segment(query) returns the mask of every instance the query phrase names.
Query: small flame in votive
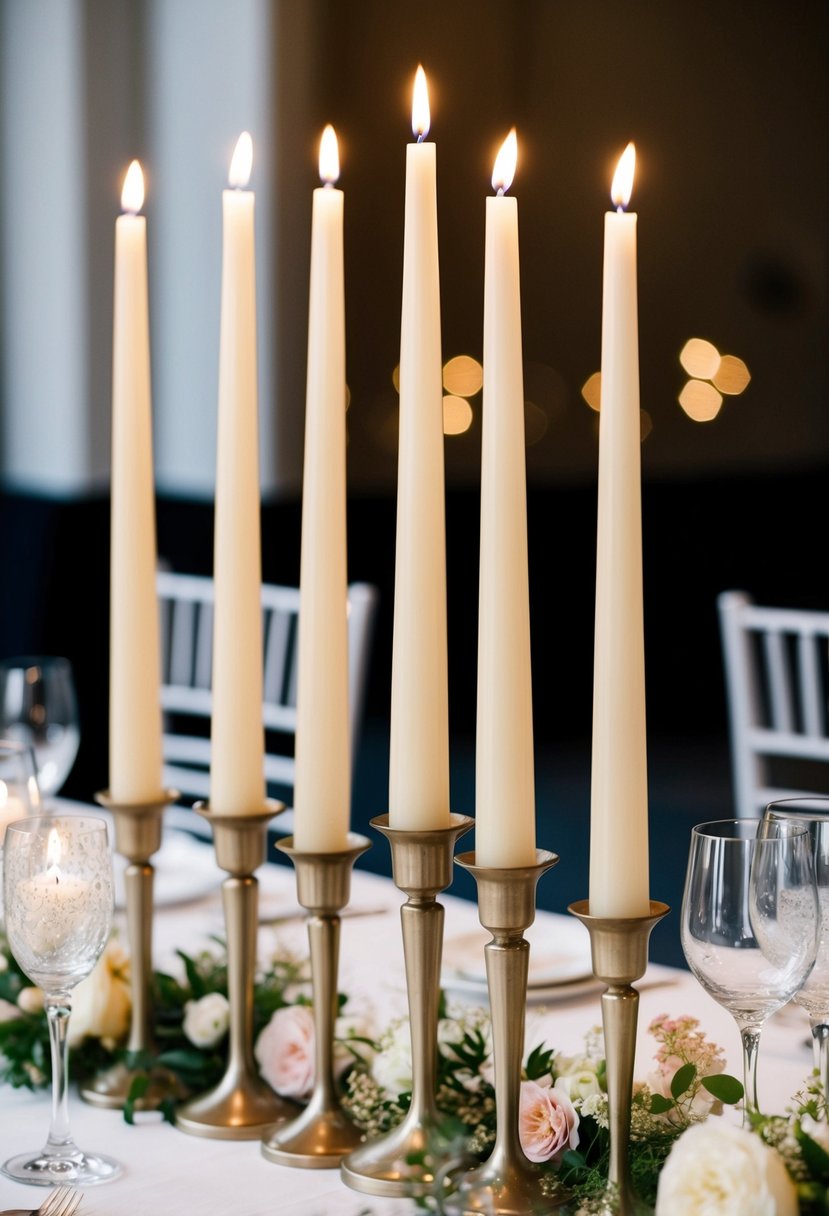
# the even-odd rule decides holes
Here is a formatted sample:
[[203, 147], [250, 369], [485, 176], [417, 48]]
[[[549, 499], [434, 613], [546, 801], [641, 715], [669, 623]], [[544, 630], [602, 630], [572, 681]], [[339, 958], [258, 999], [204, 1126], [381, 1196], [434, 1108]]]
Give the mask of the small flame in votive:
[[430, 112], [427, 83], [423, 66], [419, 65], [416, 72], [413, 93], [412, 120], [412, 128], [414, 135], [421, 139], [428, 134], [430, 126]]
[[229, 173], [229, 185], [234, 188], [243, 189], [247, 187], [251, 175], [253, 156], [252, 139], [248, 131], [243, 131], [239, 137], [232, 158]]
[[322, 181], [330, 185], [337, 181], [340, 173], [338, 143], [336, 134], [332, 125], [328, 124], [324, 129], [320, 142], [319, 159], [319, 174]]
[[56, 828], [52, 828], [49, 833], [46, 856], [47, 868], [52, 869], [58, 867], [61, 859], [61, 855], [62, 851], [60, 838]]
[[516, 131], [513, 127], [502, 144], [495, 161], [492, 178], [492, 187], [497, 193], [502, 194], [506, 192], [512, 183], [515, 173], [517, 161], [517, 140]]
[[130, 165], [126, 174], [122, 191], [121, 200], [122, 211], [136, 215], [141, 210], [144, 200], [144, 182], [142, 169], [138, 160], [133, 160]]
[[614, 205], [619, 209], [624, 209], [629, 204], [632, 192], [635, 164], [635, 143], [629, 142], [619, 160], [612, 182], [611, 191], [611, 198]]

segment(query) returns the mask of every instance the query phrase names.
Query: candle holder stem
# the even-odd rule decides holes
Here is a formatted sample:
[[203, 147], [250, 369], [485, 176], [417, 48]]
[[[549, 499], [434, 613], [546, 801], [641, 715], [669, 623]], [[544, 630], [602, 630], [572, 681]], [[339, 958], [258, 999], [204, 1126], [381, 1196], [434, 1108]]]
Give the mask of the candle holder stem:
[[214, 815], [204, 803], [194, 808], [212, 825], [218, 865], [229, 873], [222, 886], [227, 948], [229, 1019], [228, 1057], [225, 1073], [218, 1085], [176, 1110], [175, 1125], [186, 1133], [209, 1138], [242, 1140], [260, 1138], [265, 1127], [294, 1116], [297, 1106], [279, 1097], [259, 1075], [253, 1055], [253, 990], [256, 962], [258, 919], [258, 881], [253, 872], [264, 859], [268, 820], [285, 807], [268, 801], [261, 811], [240, 815]]
[[591, 916], [588, 900], [570, 904], [568, 910], [586, 926], [590, 934], [593, 973], [606, 986], [601, 998], [606, 1063], [610, 1149], [607, 1192], [603, 1205], [598, 1210], [602, 1216], [638, 1216], [651, 1210], [635, 1195], [630, 1176], [629, 1149], [639, 994], [632, 984], [647, 971], [649, 938], [653, 928], [670, 910], [666, 904], [651, 901], [649, 913], [643, 916], [618, 918]]
[[107, 791], [98, 793], [95, 800], [113, 815], [115, 835], [114, 847], [127, 861], [124, 877], [125, 901], [130, 968], [131, 1022], [126, 1048], [127, 1058], [100, 1072], [80, 1089], [83, 1100], [99, 1108], [118, 1109], [125, 1107], [136, 1077], [148, 1078], [148, 1085], [140, 1097], [134, 1100], [135, 1109], [157, 1109], [165, 1100], [183, 1097], [179, 1081], [171, 1071], [160, 1066], [145, 1067], [143, 1062], [155, 1052], [153, 1021], [153, 908], [154, 868], [150, 859], [160, 848], [162, 837], [162, 818], [165, 807], [178, 799], [178, 791], [166, 790], [157, 802], [141, 804], [116, 804]]
[[310, 913], [307, 922], [311, 967], [315, 1040], [315, 1084], [309, 1101], [301, 1115], [264, 1136], [261, 1153], [269, 1160], [280, 1164], [305, 1168], [335, 1168], [360, 1141], [360, 1132], [341, 1108], [334, 1075], [334, 1036], [338, 1005], [338, 968], [341, 919], [338, 912], [349, 902], [351, 874], [356, 859], [371, 846], [363, 836], [349, 834], [347, 848], [340, 853], [308, 853], [295, 850], [292, 837], [279, 842], [277, 847], [291, 858], [296, 869], [298, 900]]
[[430, 1165], [413, 1165], [432, 1151], [442, 1121], [436, 1105], [437, 1067], [437, 1036], [444, 915], [444, 908], [436, 902], [436, 895], [451, 884], [453, 851], [457, 839], [475, 825], [471, 817], [451, 814], [449, 827], [431, 830], [409, 830], [392, 828], [386, 815], [373, 818], [372, 825], [389, 839], [395, 885], [407, 895], [407, 902], [400, 907], [411, 1036], [413, 1081], [410, 1107], [402, 1122], [388, 1133], [355, 1149], [342, 1163], [341, 1176], [350, 1188], [379, 1197], [428, 1196], [435, 1185], [435, 1175]]
[[537, 849], [535, 865], [507, 869], [476, 866], [474, 853], [461, 854], [455, 862], [472, 873], [478, 887], [479, 919], [493, 939], [484, 947], [490, 1008], [496, 1100], [496, 1139], [489, 1158], [480, 1166], [461, 1175], [456, 1191], [443, 1201], [442, 1210], [447, 1216], [470, 1216], [480, 1212], [492, 1216], [541, 1216], [564, 1205], [568, 1197], [545, 1195], [541, 1187], [541, 1168], [527, 1159], [521, 1147], [519, 1133], [519, 1102], [524, 1048], [527, 986], [530, 947], [523, 934], [535, 919], [535, 890], [540, 877], [558, 862], [558, 855]]

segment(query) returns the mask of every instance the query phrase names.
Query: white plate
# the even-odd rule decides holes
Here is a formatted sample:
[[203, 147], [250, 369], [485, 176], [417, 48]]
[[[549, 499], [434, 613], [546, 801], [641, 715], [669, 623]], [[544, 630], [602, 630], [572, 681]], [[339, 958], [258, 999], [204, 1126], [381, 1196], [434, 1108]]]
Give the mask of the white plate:
[[[213, 845], [197, 840], [183, 832], [165, 829], [161, 848], [150, 860], [154, 870], [153, 901], [155, 906], [169, 906], [194, 900], [218, 890], [226, 874], [217, 867]], [[118, 909], [125, 907], [124, 873], [128, 863], [124, 857], [113, 852], [113, 865], [115, 885], [115, 904]]]
[[[603, 991], [604, 985], [592, 975], [588, 977], [565, 983], [558, 983], [547, 986], [527, 986], [527, 1004], [551, 1004], [578, 998], [591, 993]], [[455, 997], [464, 1003], [484, 1006], [488, 1005], [488, 990], [486, 984], [476, 980], [468, 980], [448, 974], [443, 976], [442, 985], [448, 997]]]
[[[546, 989], [592, 978], [592, 969], [589, 936], [585, 927], [579, 922], [562, 918], [553, 925], [549, 922], [537, 921], [526, 931], [525, 936], [530, 946], [528, 988], [534, 990], [540, 988]], [[446, 940], [443, 951], [444, 981], [470, 983], [486, 987], [486, 978], [484, 947], [492, 937], [482, 928]]]

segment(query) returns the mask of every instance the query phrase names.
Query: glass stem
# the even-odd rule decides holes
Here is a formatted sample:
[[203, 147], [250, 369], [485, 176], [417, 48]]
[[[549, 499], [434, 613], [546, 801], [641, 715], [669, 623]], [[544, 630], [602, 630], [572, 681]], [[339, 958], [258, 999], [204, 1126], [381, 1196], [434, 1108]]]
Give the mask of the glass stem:
[[68, 1026], [72, 1003], [67, 993], [47, 994], [45, 1002], [50, 1038], [52, 1073], [52, 1110], [48, 1139], [43, 1152], [49, 1154], [62, 1154], [76, 1150], [69, 1131], [68, 1095]]
[[813, 1064], [824, 1093], [825, 1098], [829, 1092], [829, 1023], [822, 1018], [811, 1019], [811, 1027], [813, 1047]]
[[745, 1087], [743, 1125], [747, 1126], [749, 1113], [759, 1113], [757, 1086], [757, 1071], [758, 1053], [760, 1038], [760, 1028], [755, 1026], [743, 1026], [740, 1028], [743, 1056], [744, 1086]]

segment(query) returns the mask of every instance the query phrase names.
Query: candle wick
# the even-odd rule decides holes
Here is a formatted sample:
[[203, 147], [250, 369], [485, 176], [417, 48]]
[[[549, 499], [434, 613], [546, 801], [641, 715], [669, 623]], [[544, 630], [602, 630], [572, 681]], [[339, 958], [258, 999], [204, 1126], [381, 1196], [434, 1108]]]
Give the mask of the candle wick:
[[420, 144], [423, 142], [424, 138], [424, 133], [420, 132], [418, 135], [417, 139], [417, 143]]
[[333, 189], [333, 184], [330, 180], [326, 180], [324, 183], [324, 189], [329, 190]]
[[504, 188], [503, 186], [499, 186], [497, 190], [497, 197], [503, 197], [504, 195]]
[[618, 204], [616, 208], [617, 213], [620, 214], [624, 213], [624, 207], [622, 204]]

